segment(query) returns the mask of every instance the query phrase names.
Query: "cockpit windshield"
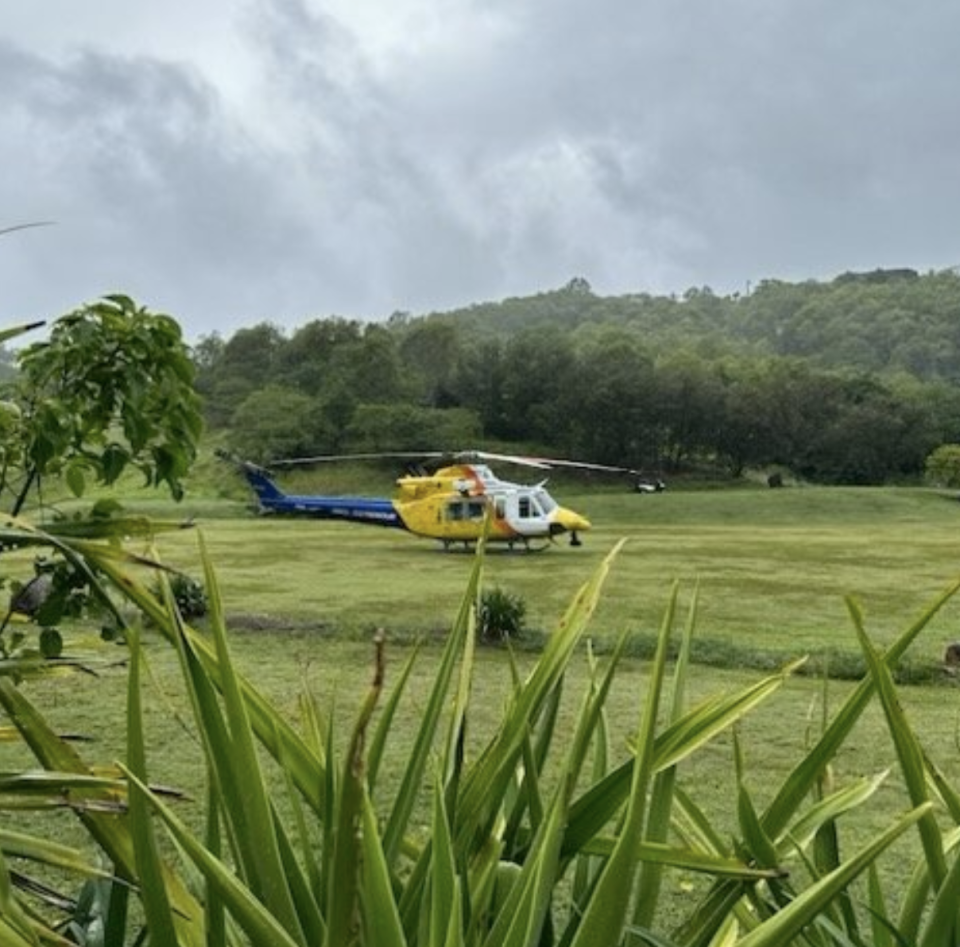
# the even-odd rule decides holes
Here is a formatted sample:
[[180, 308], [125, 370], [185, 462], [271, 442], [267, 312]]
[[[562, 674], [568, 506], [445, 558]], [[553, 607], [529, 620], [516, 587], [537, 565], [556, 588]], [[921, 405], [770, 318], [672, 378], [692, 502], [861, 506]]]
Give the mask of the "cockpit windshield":
[[550, 514], [558, 505], [554, 499], [550, 495], [547, 491], [541, 488], [536, 490], [534, 494], [535, 499], [538, 505], [545, 515]]

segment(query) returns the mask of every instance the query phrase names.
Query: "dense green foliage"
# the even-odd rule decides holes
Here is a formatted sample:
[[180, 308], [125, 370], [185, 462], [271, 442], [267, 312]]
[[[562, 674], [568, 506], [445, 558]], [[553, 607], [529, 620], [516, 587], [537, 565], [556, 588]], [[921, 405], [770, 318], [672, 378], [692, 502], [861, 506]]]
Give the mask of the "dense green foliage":
[[0, 498], [8, 494], [7, 509], [21, 510], [32, 487], [45, 477], [60, 478], [77, 497], [84, 493], [88, 480], [109, 486], [131, 467], [140, 471], [149, 486], [166, 486], [175, 497], [183, 496], [183, 480], [195, 457], [202, 426], [198, 397], [193, 388], [195, 370], [177, 322], [168, 316], [148, 311], [126, 296], [115, 295], [86, 306], [55, 321], [46, 340], [34, 343], [17, 352], [18, 373], [3, 388], [4, 401], [0, 403]]
[[[66, 487], [75, 498], [83, 495], [89, 483], [112, 486], [127, 470], [139, 471], [148, 487], [166, 487], [173, 498], [183, 497], [183, 482], [195, 458], [202, 427], [198, 396], [193, 389], [194, 367], [177, 322], [169, 316], [151, 312], [124, 295], [115, 295], [81, 308], [53, 322], [47, 338], [17, 351], [18, 372], [2, 386], [0, 405], [0, 506], [14, 518], [36, 505], [53, 536], [111, 535], [116, 538], [144, 532], [145, 522], [125, 515], [118, 503], [102, 501], [69, 520], [57, 513], [55, 492]], [[48, 550], [28, 564], [18, 558], [0, 574], [0, 586], [14, 593], [0, 623], [0, 656], [16, 661], [36, 651], [28, 637], [10, 628], [12, 611], [28, 612], [41, 628], [38, 647], [45, 656], [59, 654], [61, 637], [55, 627], [63, 618], [76, 618], [89, 604], [93, 585], [88, 571], [73, 556]], [[7, 331], [7, 337], [40, 328], [33, 325]]]
[[717, 297], [707, 289], [689, 291], [681, 297], [597, 297], [584, 280], [575, 280], [560, 290], [416, 318], [397, 313], [385, 324], [367, 325], [339, 318], [311, 320], [288, 336], [268, 322], [238, 331], [229, 339], [208, 336], [195, 348], [199, 386], [211, 426], [230, 429], [234, 448], [255, 459], [346, 451], [458, 448], [485, 443], [524, 443], [571, 456], [658, 472], [702, 464], [737, 475], [747, 468], [782, 468], [820, 483], [875, 483], [921, 477], [927, 456], [941, 444], [960, 441], [960, 278], [953, 272], [880, 271], [870, 274], [848, 274], [829, 283], [764, 281], [746, 296]]

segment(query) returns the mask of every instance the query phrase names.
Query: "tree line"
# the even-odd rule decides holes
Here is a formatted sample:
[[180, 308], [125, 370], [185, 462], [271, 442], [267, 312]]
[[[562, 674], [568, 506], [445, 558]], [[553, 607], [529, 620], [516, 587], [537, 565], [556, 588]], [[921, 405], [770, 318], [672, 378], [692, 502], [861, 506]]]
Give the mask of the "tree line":
[[782, 468], [813, 482], [874, 483], [918, 477], [933, 449], [960, 439], [960, 279], [952, 271], [925, 275], [899, 270], [845, 275], [829, 283], [764, 282], [748, 296], [715, 296], [709, 289], [691, 290], [681, 297], [600, 297], [579, 277], [555, 292], [417, 317], [397, 312], [384, 323], [365, 323], [339, 317], [315, 318], [288, 334], [269, 321], [236, 331], [229, 339], [208, 335], [193, 348], [198, 384], [210, 428], [226, 430], [232, 449], [253, 459], [354, 451], [418, 450], [520, 444], [583, 459], [665, 473], [706, 466], [739, 476], [746, 468]]

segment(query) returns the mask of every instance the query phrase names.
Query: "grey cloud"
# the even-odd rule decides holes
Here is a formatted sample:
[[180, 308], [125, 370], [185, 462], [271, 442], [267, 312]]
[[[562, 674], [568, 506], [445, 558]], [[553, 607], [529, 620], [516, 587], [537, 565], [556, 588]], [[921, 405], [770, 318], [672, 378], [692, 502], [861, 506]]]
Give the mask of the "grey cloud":
[[951, 265], [958, 259], [954, 223], [960, 211], [960, 184], [955, 173], [960, 127], [952, 98], [960, 70], [953, 50], [960, 12], [945, 0], [926, 3], [921, 16], [905, 4], [693, 0], [689, 3], [550, 0], [450, 4], [432, 35], [403, 37], [387, 51], [371, 51], [362, 36], [315, 3], [254, 0], [237, 21], [244, 31], [229, 36], [245, 56], [244, 100], [205, 62], [182, 62], [171, 49], [122, 58], [87, 43], [82, 54], [48, 59], [0, 40], [0, 126], [7, 162], [0, 198], [6, 222], [55, 217], [59, 226], [0, 243], [0, 274], [14, 309], [40, 311], [118, 288], [173, 312], [195, 333], [271, 318], [289, 324], [327, 313], [379, 318], [396, 309], [423, 311], [549, 288], [581, 274], [602, 292], [679, 291], [698, 284], [729, 292], [763, 277], [816, 278], [854, 267]]

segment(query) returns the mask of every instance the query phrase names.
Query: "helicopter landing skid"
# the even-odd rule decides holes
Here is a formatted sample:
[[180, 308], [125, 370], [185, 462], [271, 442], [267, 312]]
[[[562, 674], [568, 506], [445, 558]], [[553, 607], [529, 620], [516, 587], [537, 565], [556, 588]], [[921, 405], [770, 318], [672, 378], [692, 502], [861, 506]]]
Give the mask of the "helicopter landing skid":
[[[550, 540], [535, 544], [528, 540], [520, 539], [515, 541], [510, 541], [487, 545], [487, 555], [494, 552], [517, 553], [540, 553], [555, 543]], [[475, 550], [476, 542], [467, 540], [440, 540], [443, 552], [452, 553], [469, 553]]]

